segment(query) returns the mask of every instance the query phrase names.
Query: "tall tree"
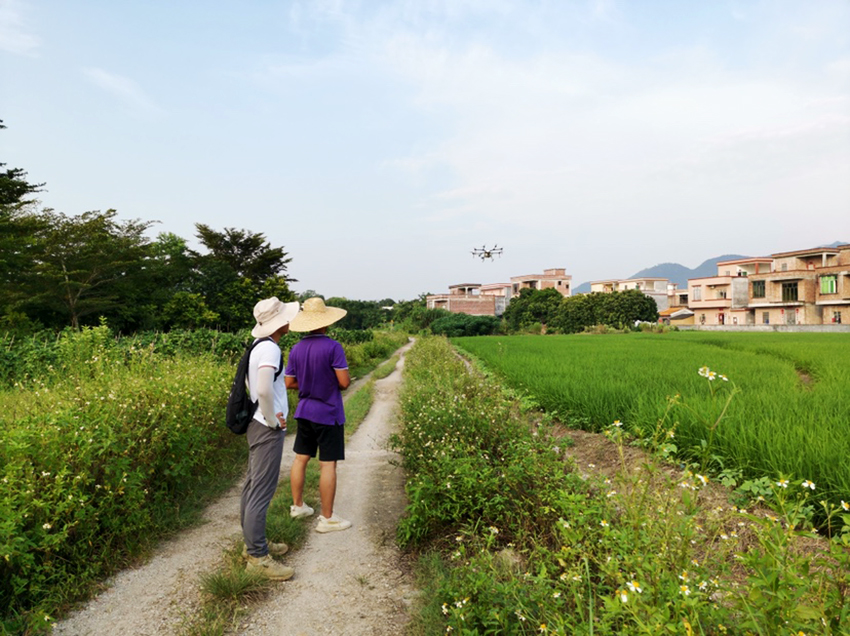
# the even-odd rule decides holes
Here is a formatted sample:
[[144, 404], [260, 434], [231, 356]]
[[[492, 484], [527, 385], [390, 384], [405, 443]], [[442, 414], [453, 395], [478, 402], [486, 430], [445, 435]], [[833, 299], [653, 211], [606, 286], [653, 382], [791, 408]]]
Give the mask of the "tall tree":
[[[40, 191], [44, 184], [33, 184], [26, 179], [27, 173], [19, 168], [7, 168], [5, 163], [0, 162], [0, 321], [21, 323], [20, 313], [15, 310], [24, 296], [21, 289], [21, 276], [31, 269], [35, 242], [35, 234], [42, 225], [30, 209], [36, 204], [35, 200], [27, 197]], [[0, 119], [0, 130], [6, 129]]]
[[261, 285], [271, 276], [283, 276], [287, 283], [297, 281], [286, 276], [287, 265], [292, 261], [282, 247], [272, 248], [263, 233], [257, 233], [226, 227], [223, 232], [216, 231], [204, 224], [196, 223], [197, 237], [208, 251], [208, 255], [194, 254], [198, 258], [209, 258], [226, 263], [239, 278], [246, 278], [255, 284]]
[[149, 253], [149, 241], [143, 235], [152, 223], [135, 220], [118, 222], [115, 210], [86, 212], [74, 218], [48, 209], [40, 214], [43, 226], [37, 235], [38, 253], [30, 281], [31, 305], [38, 309], [63, 315], [70, 325], [77, 328], [86, 316], [101, 315], [115, 308], [120, 301], [122, 288], [131, 287], [144, 268], [144, 262]]
[[253, 323], [252, 306], [263, 297], [275, 296], [286, 302], [296, 299], [288, 284], [296, 281], [285, 274], [290, 260], [283, 247], [272, 248], [264, 234], [231, 228], [219, 232], [203, 224], [196, 224], [198, 239], [207, 250], [205, 254], [191, 252], [194, 263], [194, 276], [191, 290], [203, 297], [209, 310], [219, 315], [219, 326], [228, 330], [243, 328]]

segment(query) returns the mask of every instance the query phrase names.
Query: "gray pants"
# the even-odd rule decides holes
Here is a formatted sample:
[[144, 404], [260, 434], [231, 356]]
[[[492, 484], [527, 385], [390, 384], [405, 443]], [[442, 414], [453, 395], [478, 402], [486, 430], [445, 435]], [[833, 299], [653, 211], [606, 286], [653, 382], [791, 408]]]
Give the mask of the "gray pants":
[[268, 545], [265, 533], [267, 512], [278, 484], [285, 434], [285, 430], [274, 430], [252, 419], [247, 432], [249, 454], [247, 474], [241, 495], [240, 512], [244, 540], [249, 556], [262, 557], [268, 554]]

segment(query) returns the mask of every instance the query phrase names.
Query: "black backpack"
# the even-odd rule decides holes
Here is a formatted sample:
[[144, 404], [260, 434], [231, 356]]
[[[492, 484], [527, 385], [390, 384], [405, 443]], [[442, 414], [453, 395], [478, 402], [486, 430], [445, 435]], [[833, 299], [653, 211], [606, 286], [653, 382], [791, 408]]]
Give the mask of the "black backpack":
[[[270, 338], [262, 338], [249, 345], [239, 362], [230, 393], [226, 409], [226, 426], [235, 434], [240, 435], [245, 434], [259, 404], [251, 400], [250, 392], [247, 385], [247, 378], [250, 356], [255, 346], [263, 341], [270, 340]], [[282, 353], [280, 363], [274, 377], [275, 381], [283, 370], [283, 358]]]

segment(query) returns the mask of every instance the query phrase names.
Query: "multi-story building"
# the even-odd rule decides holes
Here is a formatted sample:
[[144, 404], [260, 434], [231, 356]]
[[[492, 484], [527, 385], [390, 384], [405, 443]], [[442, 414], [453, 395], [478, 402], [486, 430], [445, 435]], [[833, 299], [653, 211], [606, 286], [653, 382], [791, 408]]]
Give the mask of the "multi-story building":
[[542, 290], [550, 288], [556, 289], [565, 297], [571, 295], [571, 282], [572, 276], [565, 274], [565, 268], [553, 268], [544, 270], [543, 274], [539, 274], [511, 277], [511, 295], [515, 296], [519, 295], [520, 290], [527, 288]]
[[706, 325], [723, 325], [752, 324], [752, 315], [748, 307], [748, 276], [771, 270], [772, 258], [765, 257], [724, 261], [717, 263], [717, 276], [688, 279], [688, 308], [695, 313], [695, 324]]
[[772, 254], [772, 270], [749, 277], [749, 306], [754, 324], [797, 325], [850, 324], [850, 244], [834, 247], [823, 247]]
[[528, 288], [541, 290], [551, 288], [558, 290], [564, 296], [570, 296], [571, 276], [565, 274], [565, 269], [561, 268], [545, 269], [543, 274], [512, 277], [510, 283], [501, 283], [485, 284], [469, 283], [450, 285], [448, 294], [434, 294], [426, 297], [426, 306], [430, 309], [440, 308], [456, 313], [463, 313], [471, 315], [480, 315], [501, 316], [512, 297], [518, 295], [521, 289]]
[[462, 313], [470, 315], [484, 315], [493, 316], [500, 315], [505, 310], [497, 314], [497, 302], [498, 296], [494, 294], [480, 294], [481, 284], [465, 283], [449, 286], [449, 293], [430, 295], [426, 297], [426, 305], [428, 309], [444, 309], [454, 313]]
[[655, 300], [659, 312], [666, 310], [671, 307], [681, 307], [687, 305], [687, 290], [677, 290], [675, 285], [665, 278], [643, 277], [645, 278], [603, 280], [591, 282], [591, 293], [605, 293], [620, 292], [628, 290], [638, 290]]

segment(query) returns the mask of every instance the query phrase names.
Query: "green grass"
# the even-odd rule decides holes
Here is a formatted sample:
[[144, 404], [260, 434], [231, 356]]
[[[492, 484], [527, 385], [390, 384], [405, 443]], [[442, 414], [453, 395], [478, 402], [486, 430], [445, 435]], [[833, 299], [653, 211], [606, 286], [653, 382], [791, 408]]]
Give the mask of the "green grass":
[[[665, 464], [666, 436], [649, 446], [639, 465], [609, 478], [581, 476], [565, 452], [562, 428], [514, 398], [495, 380], [468, 372], [443, 339], [420, 339], [407, 356], [401, 399], [402, 428], [393, 440], [408, 475], [408, 509], [399, 526], [399, 541], [419, 556], [422, 590], [410, 634], [576, 634], [581, 635], [646, 634], [739, 635], [796, 633], [842, 635], [850, 617], [850, 533], [837, 533], [832, 541], [815, 536], [807, 512], [818, 505], [818, 495], [804, 489], [771, 485], [767, 501], [775, 510], [744, 511], [729, 505], [700, 475]], [[612, 448], [623, 459], [632, 440], [618, 425], [605, 427]], [[836, 525], [850, 528], [850, 517], [833, 508], [828, 511]]]
[[[452, 341], [478, 358], [512, 386], [528, 393], [548, 412], [586, 423], [588, 429], [598, 431], [615, 420], [623, 420], [627, 429], [642, 436], [649, 433], [664, 416], [668, 397], [679, 395], [679, 402], [670, 412], [679, 451], [692, 458], [704, 453], [699, 444], [708, 439], [709, 428], [725, 404], [725, 398], [732, 385], [740, 389], [714, 434], [711, 451], [713, 469], [739, 469], [745, 477], [782, 476], [815, 481], [819, 494], [835, 502], [850, 499], [850, 437], [847, 426], [850, 419], [850, 377], [847, 364], [850, 359], [850, 339], [844, 334], [681, 333], [580, 336], [461, 338]], [[711, 383], [697, 373], [704, 365], [726, 376], [730, 380]]]

